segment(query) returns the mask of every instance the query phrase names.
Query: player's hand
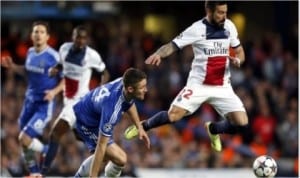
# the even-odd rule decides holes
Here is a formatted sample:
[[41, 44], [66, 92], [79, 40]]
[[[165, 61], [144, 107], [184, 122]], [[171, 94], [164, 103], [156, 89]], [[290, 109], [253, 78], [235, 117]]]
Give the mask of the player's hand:
[[9, 56], [2, 56], [1, 59], [1, 66], [8, 68], [11, 68], [12, 67], [14, 63], [11, 57]]
[[46, 89], [45, 94], [44, 100], [51, 101], [54, 99], [55, 95], [55, 91], [53, 90], [47, 90]]
[[159, 66], [161, 62], [161, 57], [157, 54], [153, 54], [147, 58], [145, 62], [147, 64], [149, 64]]
[[50, 69], [49, 67], [48, 74], [49, 77], [54, 77], [55, 76], [59, 73], [59, 69], [58, 69], [55, 67], [51, 67]]
[[241, 60], [240, 59], [236, 57], [228, 56], [230, 60], [230, 61], [234, 66], [239, 68], [241, 64]]
[[150, 140], [147, 134], [143, 128], [140, 128], [139, 131], [139, 139], [144, 141], [148, 149], [150, 149]]

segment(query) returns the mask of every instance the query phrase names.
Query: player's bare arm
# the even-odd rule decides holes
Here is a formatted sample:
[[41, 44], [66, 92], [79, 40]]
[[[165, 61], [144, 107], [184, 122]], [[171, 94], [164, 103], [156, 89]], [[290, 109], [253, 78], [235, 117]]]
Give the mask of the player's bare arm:
[[52, 77], [56, 76], [59, 72], [63, 70], [63, 68], [62, 64], [57, 64], [56, 66], [49, 69], [48, 74], [51, 78]]
[[133, 104], [129, 109], [127, 112], [127, 113], [134, 123], [138, 129], [139, 131], [139, 139], [143, 139], [148, 149], [149, 147], [150, 149], [150, 140], [147, 134], [143, 128], [143, 126], [141, 124], [138, 114], [137, 109], [135, 104]]
[[173, 53], [179, 49], [171, 42], [170, 42], [166, 44], [161, 47], [153, 54], [146, 59], [145, 63], [148, 64], [159, 66], [161, 62], [161, 59], [169, 56]]
[[54, 99], [54, 97], [62, 91], [63, 91], [65, 82], [63, 78], [56, 87], [50, 90], [46, 90], [45, 93], [44, 101], [45, 100], [50, 101]]
[[104, 157], [107, 145], [109, 139], [110, 138], [105, 136], [100, 133], [98, 139], [96, 149], [94, 155], [94, 156], [90, 169], [89, 173], [89, 177], [98, 177], [99, 171], [100, 171], [100, 167], [104, 159]]
[[241, 65], [245, 60], [245, 56], [244, 51], [242, 46], [241, 45], [233, 50], [235, 50], [236, 57], [238, 57], [241, 61]]
[[102, 74], [101, 77], [101, 85], [102, 85], [108, 82], [110, 78], [110, 74], [109, 74], [108, 70], [105, 69]]
[[24, 70], [24, 66], [22, 65], [18, 65], [14, 63], [12, 58], [9, 56], [5, 56], [1, 57], [1, 66], [4, 66], [2, 67], [8, 68], [12, 70], [17, 73], [22, 73], [20, 72]]
[[244, 51], [242, 46], [241, 45], [236, 48], [234, 48], [235, 56], [236, 57], [233, 57], [229, 56], [230, 59], [233, 65], [237, 67], [241, 67], [239, 66], [244, 63], [245, 59], [245, 56]]

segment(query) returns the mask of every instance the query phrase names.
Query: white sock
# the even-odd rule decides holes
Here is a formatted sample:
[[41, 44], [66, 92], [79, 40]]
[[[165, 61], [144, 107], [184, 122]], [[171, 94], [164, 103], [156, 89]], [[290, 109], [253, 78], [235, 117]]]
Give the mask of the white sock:
[[30, 144], [28, 148], [34, 151], [41, 152], [43, 151], [44, 147], [43, 143], [41, 143], [38, 139], [34, 138], [33, 138], [31, 143]]
[[106, 166], [105, 169], [105, 176], [108, 177], [119, 177], [121, 175], [122, 171], [123, 167], [124, 168], [123, 166], [121, 167], [117, 165], [110, 161]]
[[89, 176], [89, 172], [90, 168], [94, 155], [94, 154], [90, 156], [86, 159], [84, 161], [79, 168], [75, 175], [75, 177], [87, 177]]

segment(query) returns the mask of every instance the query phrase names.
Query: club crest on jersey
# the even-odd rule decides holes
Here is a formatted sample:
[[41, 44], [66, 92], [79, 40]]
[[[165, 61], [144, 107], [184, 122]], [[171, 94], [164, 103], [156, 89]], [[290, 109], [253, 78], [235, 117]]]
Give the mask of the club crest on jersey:
[[107, 122], [104, 126], [104, 131], [106, 132], [110, 132], [112, 129], [112, 124], [108, 123]]

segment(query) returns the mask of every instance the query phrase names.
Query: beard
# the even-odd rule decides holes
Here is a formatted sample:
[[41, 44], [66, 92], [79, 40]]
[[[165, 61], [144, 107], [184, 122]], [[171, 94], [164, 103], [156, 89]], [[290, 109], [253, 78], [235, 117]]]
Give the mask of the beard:
[[216, 22], [215, 19], [212, 19], [212, 24], [218, 27], [219, 28], [224, 28], [225, 19], [221, 20], [220, 22]]

